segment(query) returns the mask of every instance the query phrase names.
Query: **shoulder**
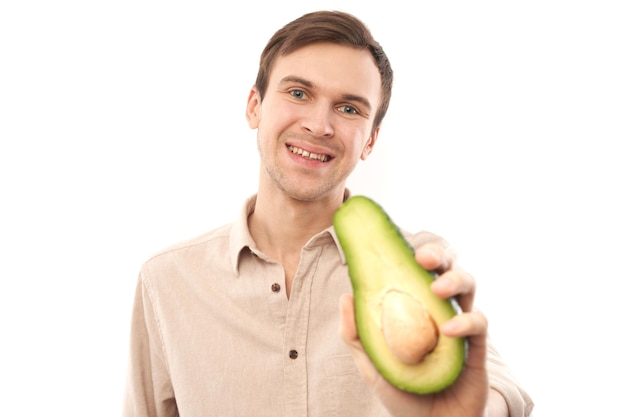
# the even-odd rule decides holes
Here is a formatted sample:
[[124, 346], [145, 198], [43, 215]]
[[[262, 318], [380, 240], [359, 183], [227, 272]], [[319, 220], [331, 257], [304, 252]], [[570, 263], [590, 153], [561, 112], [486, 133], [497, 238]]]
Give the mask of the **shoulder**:
[[416, 233], [412, 233], [407, 231], [403, 229], [399, 229], [401, 233], [412, 248], [417, 248], [426, 244], [435, 243], [444, 247], [449, 247], [447, 241], [440, 236], [434, 233], [427, 231], [421, 231]]
[[208, 253], [222, 252], [226, 257], [232, 226], [233, 225], [229, 223], [189, 239], [184, 240], [171, 245], [155, 253], [145, 261], [142, 269], [146, 270], [156, 266], [161, 267], [165, 264], [177, 263], [186, 260], [205, 256]]

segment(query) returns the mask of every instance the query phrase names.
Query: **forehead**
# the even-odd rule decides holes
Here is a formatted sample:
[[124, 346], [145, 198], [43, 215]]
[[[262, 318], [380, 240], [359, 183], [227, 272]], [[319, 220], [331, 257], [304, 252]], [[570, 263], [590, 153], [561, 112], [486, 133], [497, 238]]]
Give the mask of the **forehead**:
[[314, 43], [300, 48], [286, 55], [277, 58], [270, 75], [269, 85], [275, 87], [279, 82], [287, 77], [296, 77], [308, 80], [317, 88], [330, 92], [336, 92], [343, 95], [350, 94], [366, 97], [376, 107], [380, 100], [381, 88], [381, 78], [377, 67], [369, 51], [365, 49], [358, 49], [347, 46], [328, 43]]

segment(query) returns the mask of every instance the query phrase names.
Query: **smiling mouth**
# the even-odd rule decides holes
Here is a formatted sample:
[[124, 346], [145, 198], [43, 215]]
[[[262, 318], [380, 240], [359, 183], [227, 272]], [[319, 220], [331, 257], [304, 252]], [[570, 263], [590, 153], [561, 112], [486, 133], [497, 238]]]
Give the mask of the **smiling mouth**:
[[327, 162], [332, 158], [328, 155], [324, 154], [320, 154], [309, 152], [300, 148], [295, 147], [290, 145], [288, 148], [292, 153], [296, 154], [308, 159], [323, 162]]

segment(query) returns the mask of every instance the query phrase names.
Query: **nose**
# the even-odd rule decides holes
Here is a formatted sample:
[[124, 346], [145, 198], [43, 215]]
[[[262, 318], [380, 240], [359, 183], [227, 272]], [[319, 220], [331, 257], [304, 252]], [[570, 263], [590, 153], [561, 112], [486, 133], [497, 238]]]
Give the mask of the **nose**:
[[333, 107], [323, 103], [316, 103], [316, 105], [308, 107], [302, 121], [302, 127], [310, 134], [317, 137], [332, 137], [334, 133], [332, 122]]

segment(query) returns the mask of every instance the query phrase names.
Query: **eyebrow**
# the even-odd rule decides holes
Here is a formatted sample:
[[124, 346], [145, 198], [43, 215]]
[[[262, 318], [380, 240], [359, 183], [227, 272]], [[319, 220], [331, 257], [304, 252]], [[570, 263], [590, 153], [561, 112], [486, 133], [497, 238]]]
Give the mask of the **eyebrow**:
[[[308, 80], [301, 77], [291, 75], [283, 78], [279, 81], [279, 85], [290, 83], [297, 83], [302, 85], [308, 88], [313, 89], [316, 87], [315, 84]], [[361, 104], [366, 107], [368, 111], [371, 111], [371, 104], [368, 99], [362, 96], [357, 95], [353, 94], [344, 94], [340, 97], [344, 100], [350, 101], [357, 102]]]

